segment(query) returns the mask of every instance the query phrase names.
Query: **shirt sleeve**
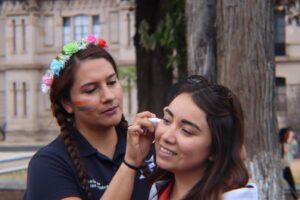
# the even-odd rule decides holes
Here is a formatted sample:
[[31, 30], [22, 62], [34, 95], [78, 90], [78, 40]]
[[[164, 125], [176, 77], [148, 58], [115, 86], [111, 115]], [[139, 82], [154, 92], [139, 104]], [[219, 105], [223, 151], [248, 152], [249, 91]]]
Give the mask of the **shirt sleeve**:
[[27, 187], [26, 191], [24, 195], [24, 200], [59, 200], [63, 198], [70, 197], [80, 197], [80, 186], [77, 181], [72, 168], [65, 159], [59, 155], [50, 152], [42, 153], [38, 152], [31, 160], [29, 164], [27, 175]]

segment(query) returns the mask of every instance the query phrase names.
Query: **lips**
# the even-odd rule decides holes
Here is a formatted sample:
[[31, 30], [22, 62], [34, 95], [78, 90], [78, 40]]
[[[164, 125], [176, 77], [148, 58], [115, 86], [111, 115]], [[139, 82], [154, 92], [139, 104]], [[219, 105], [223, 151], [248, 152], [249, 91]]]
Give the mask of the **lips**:
[[114, 107], [110, 107], [101, 112], [103, 114], [111, 114], [115, 113], [118, 106], [112, 106]]
[[160, 145], [159, 148], [159, 150], [163, 155], [168, 156], [173, 156], [178, 154], [173, 151], [167, 148]]

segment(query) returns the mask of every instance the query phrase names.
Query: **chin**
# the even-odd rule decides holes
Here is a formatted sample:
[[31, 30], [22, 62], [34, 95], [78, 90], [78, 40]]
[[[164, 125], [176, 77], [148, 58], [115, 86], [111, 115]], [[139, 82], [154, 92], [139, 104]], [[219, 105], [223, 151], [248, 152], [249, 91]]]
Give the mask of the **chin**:
[[166, 163], [166, 161], [162, 161], [159, 159], [157, 159], [156, 162], [157, 166], [162, 169], [172, 172], [172, 166], [171, 168], [170, 163]]
[[111, 120], [107, 120], [109, 121], [107, 123], [111, 126], [117, 126], [121, 121], [122, 117], [121, 113], [120, 115], [117, 115], [111, 118]]

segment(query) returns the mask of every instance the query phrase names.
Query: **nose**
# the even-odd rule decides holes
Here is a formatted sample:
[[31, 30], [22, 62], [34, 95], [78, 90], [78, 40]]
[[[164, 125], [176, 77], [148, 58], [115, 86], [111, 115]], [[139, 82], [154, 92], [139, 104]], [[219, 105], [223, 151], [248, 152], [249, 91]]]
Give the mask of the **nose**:
[[101, 97], [102, 104], [103, 103], [105, 103], [111, 101], [115, 98], [114, 92], [109, 87], [105, 86], [104, 86], [101, 91], [102, 92]]
[[176, 131], [177, 129], [175, 124], [173, 124], [169, 126], [164, 129], [161, 135], [161, 140], [162, 138], [163, 142], [170, 144], [172, 144], [176, 143]]

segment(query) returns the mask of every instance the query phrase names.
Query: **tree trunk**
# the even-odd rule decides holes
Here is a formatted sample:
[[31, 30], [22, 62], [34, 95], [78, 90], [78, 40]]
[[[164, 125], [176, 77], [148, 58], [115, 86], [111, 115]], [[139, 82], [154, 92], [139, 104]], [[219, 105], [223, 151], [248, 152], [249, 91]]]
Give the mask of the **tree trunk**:
[[272, 0], [243, 1], [235, 0], [223, 0], [218, 2], [217, 9], [217, 48], [218, 78], [219, 82], [229, 87], [237, 94], [241, 101], [245, 115], [246, 144], [248, 155], [249, 167], [252, 177], [259, 189], [259, 195], [260, 199], [279, 199], [283, 197], [280, 183], [281, 173], [278, 156], [277, 145], [278, 141], [277, 138], [275, 114], [275, 68], [273, 50], [272, 27], [273, 29], [273, 11]]
[[[218, 82], [227, 86], [235, 92], [241, 101], [244, 110], [246, 137], [246, 146], [248, 154], [248, 167], [252, 176], [253, 181], [257, 184], [259, 192], [259, 199], [264, 200], [283, 199], [283, 192], [281, 184], [281, 171], [277, 152], [278, 146], [275, 115], [275, 67], [274, 63], [272, 31], [273, 25], [273, 9], [272, 0], [248, 0], [244, 1], [234, 0], [219, 0], [216, 4], [216, 13], [212, 8], [214, 5], [213, 1], [201, 0], [187, 0], [186, 3], [187, 8], [186, 13], [188, 21], [188, 36], [189, 73], [207, 75], [210, 67], [216, 64], [217, 68], [217, 78]], [[213, 30], [212, 24], [205, 24], [209, 21], [211, 23], [215, 21], [216, 35], [205, 33], [209, 30]], [[210, 38], [215, 36], [216, 45], [211, 45], [214, 49], [213, 51], [208, 48], [209, 41], [214, 41]], [[216, 60], [208, 62], [206, 59], [213, 59], [212, 52], [216, 52]], [[213, 14], [204, 14], [210, 10]], [[211, 17], [211, 19], [205, 19], [205, 17]], [[201, 9], [203, 13], [200, 14]]]
[[171, 68], [167, 68], [167, 58], [168, 50], [165, 49], [159, 46], [156, 47], [155, 51], [145, 50], [140, 44], [140, 36], [138, 30], [143, 19], [149, 24], [150, 29], [150, 33], [155, 31], [159, 23], [165, 16], [167, 12], [168, 8], [168, 0], [136, 0], [136, 30], [135, 40], [136, 54], [137, 76], [138, 100], [138, 111], [148, 110], [153, 112], [160, 116], [162, 115], [162, 109], [164, 105], [163, 100], [167, 91], [171, 85], [173, 76]]
[[210, 81], [216, 82], [217, 77], [216, 56], [215, 20], [216, 14], [216, 4], [215, 0], [186, 0], [186, 6], [187, 28], [187, 38], [188, 60], [188, 74], [198, 74], [205, 75]]

